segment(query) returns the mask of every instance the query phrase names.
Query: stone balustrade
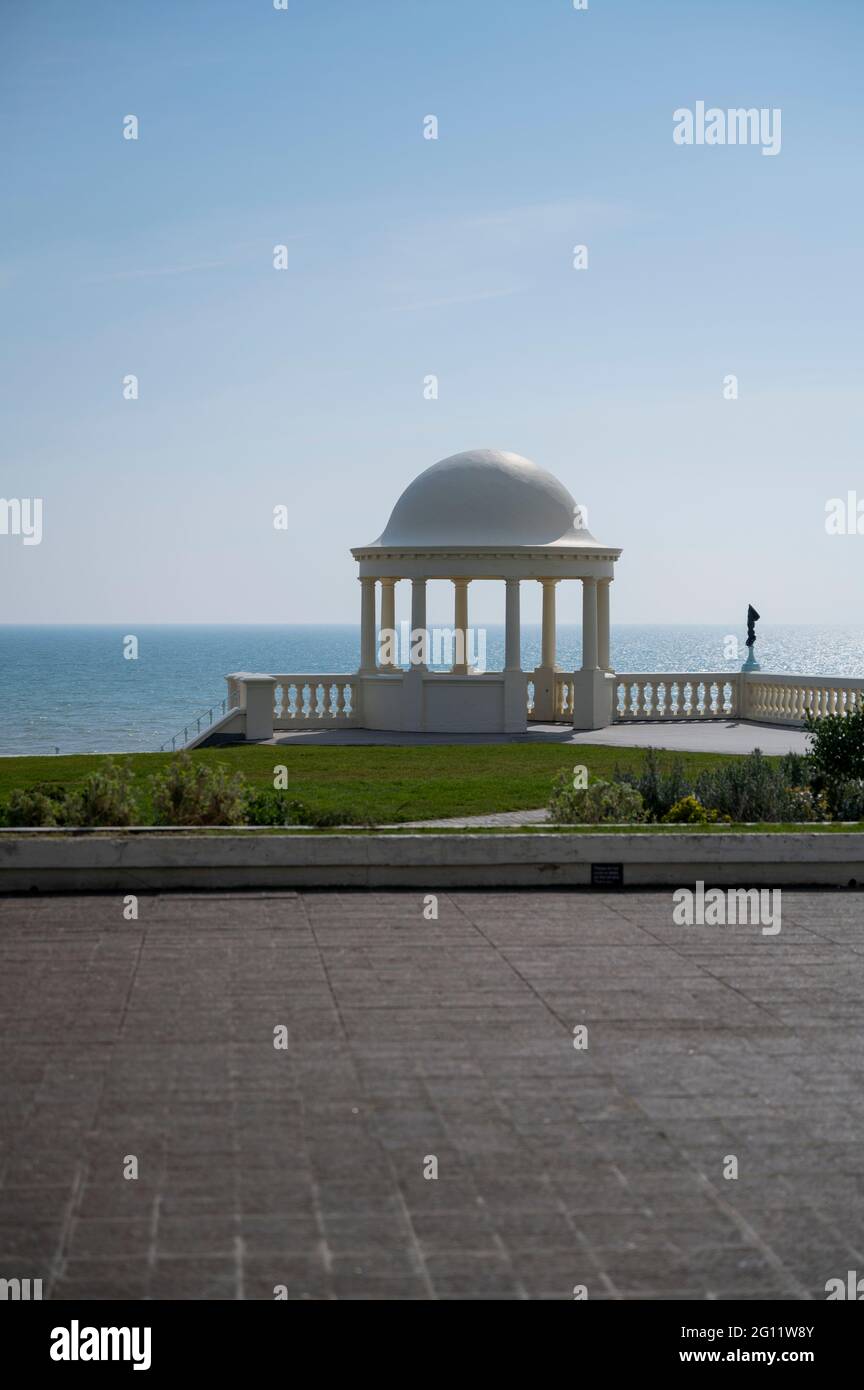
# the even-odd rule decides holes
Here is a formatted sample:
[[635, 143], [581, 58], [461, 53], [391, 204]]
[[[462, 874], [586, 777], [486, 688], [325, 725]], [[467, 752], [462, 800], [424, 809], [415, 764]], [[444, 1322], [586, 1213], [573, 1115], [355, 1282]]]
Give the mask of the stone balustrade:
[[653, 673], [615, 674], [614, 716], [617, 722], [640, 720], [665, 721], [680, 719], [731, 718], [739, 715], [739, 673], [697, 673], [682, 675]]
[[803, 728], [806, 714], [811, 713], [817, 718], [829, 714], [847, 714], [864, 698], [864, 679], [729, 672], [676, 674], [616, 673], [615, 721], [740, 718]]
[[554, 686], [554, 722], [572, 722], [574, 706], [574, 682], [572, 674], [556, 672]]
[[802, 726], [807, 713], [819, 718], [826, 715], [851, 713], [864, 698], [864, 679], [835, 677], [786, 675], [766, 675], [760, 672], [742, 676], [742, 700], [741, 717], [766, 722]]
[[314, 673], [306, 675], [274, 675], [274, 727], [279, 728], [294, 726], [299, 723], [308, 723], [320, 728], [335, 727], [350, 727], [358, 722], [359, 684], [356, 676], [341, 674], [324, 674]]
[[[613, 722], [745, 719], [802, 728], [807, 715], [848, 714], [864, 700], [864, 679], [733, 672], [615, 673], [613, 677]], [[388, 695], [398, 697], [406, 674], [381, 672], [367, 676], [322, 673], [265, 675], [241, 672], [228, 675], [227, 709], [245, 719], [246, 738], [271, 738], [274, 731], [307, 726], [321, 729], [363, 727], [363, 704], [368, 717], [377, 710], [370, 727], [400, 727], [397, 721], [389, 725], [380, 702]], [[456, 685], [461, 720], [471, 719], [471, 731], [487, 731], [475, 712], [467, 713], [471, 691], [480, 686], [503, 687], [498, 699], [509, 699], [504, 688], [514, 673], [486, 673], [478, 676], [422, 671], [423, 698], [427, 703]], [[574, 719], [577, 673], [555, 672], [552, 722], [569, 725]], [[534, 675], [515, 673], [514, 703], [536, 719], [537, 686]], [[466, 725], [454, 723], [454, 733]]]

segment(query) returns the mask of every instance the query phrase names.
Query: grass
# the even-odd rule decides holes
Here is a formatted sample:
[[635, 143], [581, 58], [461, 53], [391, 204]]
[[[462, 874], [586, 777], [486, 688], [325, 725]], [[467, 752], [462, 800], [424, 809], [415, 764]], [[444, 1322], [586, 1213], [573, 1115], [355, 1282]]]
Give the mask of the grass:
[[[389, 747], [337, 746], [281, 747], [259, 745], [197, 750], [191, 754], [193, 760], [242, 772], [253, 788], [273, 787], [274, 767], [288, 767], [288, 794], [316, 810], [347, 810], [375, 824], [535, 809], [548, 803], [552, 780], [560, 770], [584, 763], [591, 777], [609, 777], [614, 767], [640, 769], [645, 750], [583, 745], [486, 744]], [[83, 755], [0, 758], [0, 802], [7, 801], [12, 790], [48, 781], [75, 788], [106, 759], [107, 755]], [[168, 766], [173, 754], [145, 753], [114, 756], [114, 762], [131, 765], [144, 825], [151, 822], [148, 779]], [[665, 764], [678, 756], [690, 773], [717, 766], [735, 754], [684, 753], [660, 755]]]

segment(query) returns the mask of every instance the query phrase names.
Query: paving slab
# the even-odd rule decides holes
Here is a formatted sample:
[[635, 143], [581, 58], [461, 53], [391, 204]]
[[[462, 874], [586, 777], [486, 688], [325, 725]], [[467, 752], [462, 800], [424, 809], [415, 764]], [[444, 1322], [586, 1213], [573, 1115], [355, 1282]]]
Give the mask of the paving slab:
[[[49, 1299], [477, 1299], [572, 1299], [576, 1284], [598, 1299], [824, 1299], [826, 1281], [864, 1266], [864, 1117], [860, 1001], [864, 988], [863, 894], [783, 891], [784, 931], [767, 939], [755, 928], [675, 927], [670, 892], [491, 891], [438, 893], [436, 918], [419, 891], [140, 895], [134, 921], [118, 895], [0, 899], [0, 1278], [42, 1278]], [[585, 1047], [573, 1047], [576, 1027], [586, 1028]]]

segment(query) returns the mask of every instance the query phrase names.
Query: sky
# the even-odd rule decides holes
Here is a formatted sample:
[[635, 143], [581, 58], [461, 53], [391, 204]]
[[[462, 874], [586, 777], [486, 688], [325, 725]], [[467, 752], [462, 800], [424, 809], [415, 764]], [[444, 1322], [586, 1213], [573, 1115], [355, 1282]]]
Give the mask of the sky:
[[[286, 0], [151, 0], [141, 3], [0, 0], [0, 174], [5, 208], [0, 233], [0, 498], [42, 498], [42, 543], [0, 533], [0, 622], [343, 622], [359, 617], [359, 587], [350, 548], [378, 537], [401, 490], [431, 462], [468, 448], [512, 449], [554, 472], [586, 508], [594, 535], [623, 549], [612, 597], [613, 622], [741, 622], [751, 601], [768, 622], [860, 622], [864, 534], [827, 535], [826, 503], [853, 491], [862, 502], [862, 155], [864, 7], [859, 0], [591, 0], [584, 11], [562, 0]], [[781, 109], [782, 148], [674, 143], [674, 111], [705, 106]], [[503, 618], [503, 585], [472, 585], [472, 623]], [[446, 584], [430, 587], [430, 619], [453, 617]], [[560, 620], [579, 620], [577, 584], [559, 590]], [[522, 585], [525, 619], [539, 616], [539, 585]], [[588, 269], [573, 268], [575, 245], [588, 246]], [[138, 117], [138, 140], [123, 139], [126, 116]], [[274, 246], [287, 246], [287, 269], [274, 269]], [[138, 377], [138, 399], [123, 398], [127, 376]], [[273, 508], [285, 505], [287, 529], [274, 529]], [[437, 375], [438, 399], [425, 399], [424, 380]], [[423, 138], [427, 116], [437, 117], [438, 139]]]

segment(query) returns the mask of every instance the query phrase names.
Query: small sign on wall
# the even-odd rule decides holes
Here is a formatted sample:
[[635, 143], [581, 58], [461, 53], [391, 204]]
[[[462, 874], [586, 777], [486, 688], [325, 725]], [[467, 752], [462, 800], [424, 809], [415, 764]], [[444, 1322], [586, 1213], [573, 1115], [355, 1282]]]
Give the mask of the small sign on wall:
[[624, 884], [623, 875], [623, 864], [617, 863], [591, 863], [591, 886], [608, 888], [615, 887], [621, 888]]

